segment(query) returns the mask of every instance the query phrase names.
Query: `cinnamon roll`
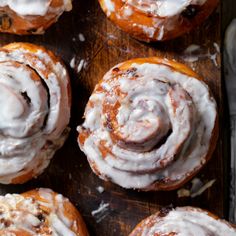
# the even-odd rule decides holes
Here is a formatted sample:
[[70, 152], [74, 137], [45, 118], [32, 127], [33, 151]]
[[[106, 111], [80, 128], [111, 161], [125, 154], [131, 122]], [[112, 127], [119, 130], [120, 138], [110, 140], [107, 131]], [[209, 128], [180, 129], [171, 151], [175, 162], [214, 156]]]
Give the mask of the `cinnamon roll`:
[[157, 213], [145, 219], [140, 223], [136, 227], [129, 236], [173, 236], [177, 235], [190, 236], [188, 235], [197, 236], [211, 236], [236, 236], [236, 228], [228, 222], [221, 220], [216, 216], [208, 212], [198, 208], [190, 207], [179, 207], [175, 209], [163, 209]]
[[86, 106], [84, 123], [78, 127], [79, 136], [78, 141], [80, 148], [86, 155], [92, 169], [100, 178], [111, 181], [125, 188], [131, 188], [143, 190], [169, 190], [178, 188], [195, 175], [209, 159], [216, 145], [218, 129], [216, 103], [208, 87], [195, 72], [183, 65], [166, 59], [156, 58], [145, 58], [141, 59], [135, 59], [121, 63], [110, 70], [96, 87]]
[[171, 39], [179, 36], [195, 28], [207, 18], [217, 6], [219, 0], [99, 0], [101, 6], [108, 18], [112, 21], [120, 28], [134, 37], [142, 41], [150, 42], [151, 41], [162, 41]]
[[42, 188], [34, 190], [21, 194], [8, 194], [4, 196], [0, 196], [0, 212], [1, 210], [0, 219], [1, 222], [0, 227], [0, 235], [19, 236], [43, 236], [49, 235], [80, 236], [88, 236], [88, 232], [81, 216], [75, 207], [71, 204], [69, 200], [61, 195], [56, 193], [49, 189], [43, 189]]
[[51, 25], [57, 21], [61, 14], [65, 11], [70, 11], [72, 8], [72, 0], [12, 0], [5, 0], [0, 2], [0, 32], [12, 33], [21, 35], [26, 34], [41, 34]]
[[22, 183], [30, 179], [39, 175], [48, 165], [56, 150], [60, 148], [63, 144], [68, 135], [69, 129], [67, 126], [69, 122], [70, 116], [71, 94], [68, 74], [62, 62], [51, 52], [42, 47], [25, 43], [12, 43], [0, 49], [0, 114], [0, 183], [8, 184], [11, 183]]

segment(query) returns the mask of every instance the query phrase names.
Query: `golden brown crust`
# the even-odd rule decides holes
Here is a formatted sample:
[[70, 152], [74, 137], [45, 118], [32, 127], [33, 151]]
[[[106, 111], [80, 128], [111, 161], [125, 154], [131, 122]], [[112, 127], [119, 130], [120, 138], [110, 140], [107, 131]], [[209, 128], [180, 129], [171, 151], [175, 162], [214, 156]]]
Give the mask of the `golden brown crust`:
[[9, 234], [12, 236], [33, 236], [28, 232], [27, 232], [22, 229], [16, 230], [12, 230], [2, 229], [4, 230], [0, 230], [0, 234], [1, 236], [5, 236]]
[[168, 66], [180, 72], [181, 73], [194, 77], [200, 80], [203, 80], [200, 76], [189, 67], [181, 63], [175, 61], [160, 57], [149, 57], [147, 58], [137, 58], [133, 59], [123, 62], [119, 68], [122, 70], [126, 70], [126, 69], [130, 68], [131, 64], [135, 63], [140, 64], [147, 63], [160, 64]]
[[[113, 144], [115, 144], [124, 149], [129, 148], [134, 149], [139, 154], [139, 143], [130, 142], [123, 138], [119, 130], [119, 125], [117, 122], [117, 112], [121, 105], [120, 100], [127, 95], [120, 90], [119, 86], [115, 86], [107, 92], [105, 84], [109, 84], [117, 80], [122, 73], [126, 74], [127, 71], [132, 70], [132, 64], [139, 65], [146, 63], [164, 65], [168, 67], [172, 70], [201, 81], [203, 80], [201, 77], [188, 67], [183, 64], [162, 58], [156, 57], [152, 57], [148, 58], [139, 58], [126, 61], [116, 66], [105, 75], [104, 79], [99, 82], [94, 91], [93, 94], [106, 94], [105, 99], [110, 96], [112, 97], [111, 101], [113, 101], [114, 97], [118, 97], [122, 98], [111, 104], [108, 99], [100, 102], [104, 105], [102, 105], [102, 116], [107, 117], [103, 124], [108, 131]], [[212, 125], [212, 129], [211, 136], [209, 136], [209, 147], [205, 155], [201, 157], [201, 164], [188, 171], [185, 175], [174, 179], [166, 177], [153, 182], [152, 184], [142, 188], [138, 188], [139, 190], [146, 191], [156, 191], [158, 190], [167, 191], [179, 188], [188, 181], [202, 169], [211, 157], [216, 146], [219, 128], [217, 111], [216, 116]], [[112, 177], [110, 178], [106, 176], [98, 165], [88, 154], [84, 148], [86, 140], [91, 136], [93, 136], [93, 131], [89, 128], [83, 128], [83, 124], [79, 133], [78, 141], [81, 148], [86, 154], [91, 167], [98, 176], [103, 179], [112, 181]], [[106, 139], [101, 138], [100, 143], [96, 145], [103, 159], [106, 163], [106, 156], [111, 156], [115, 159], [119, 159], [113, 151], [106, 140]], [[90, 99], [87, 105], [85, 113], [85, 124], [86, 122], [86, 116], [88, 110], [89, 112], [99, 105], [94, 99]], [[162, 167], [159, 169], [166, 168], [165, 159], [162, 159]], [[206, 86], [210, 98], [214, 100], [213, 96]], [[142, 148], [144, 147], [141, 143], [141, 152], [149, 151]], [[177, 153], [181, 150], [181, 146], [176, 146]], [[135, 80], [138, 78], [134, 76], [131, 80]], [[150, 174], [155, 173], [155, 169], [151, 171]], [[143, 173], [147, 173], [145, 169]], [[172, 166], [172, 163], [168, 164]], [[136, 173], [141, 173], [137, 171]]]
[[59, 17], [66, 8], [65, 4], [63, 0], [52, 0], [50, 4], [48, 12], [44, 15], [21, 15], [13, 10], [8, 6], [0, 7], [0, 32], [16, 34], [20, 35], [37, 34], [41, 34], [54, 23], [58, 20]]
[[[179, 207], [175, 209], [167, 208], [163, 208], [158, 212], [150, 216], [143, 220], [139, 223], [138, 224], [129, 235], [130, 236], [142, 236], [146, 227], [147, 230], [154, 226], [155, 223], [161, 221], [165, 221], [165, 216], [169, 214], [169, 212], [174, 211], [179, 209], [182, 211], [191, 212], [195, 212], [204, 213], [208, 215], [210, 217], [224, 224], [228, 227], [234, 229], [236, 229], [236, 225], [231, 224], [228, 222], [224, 220], [222, 220], [217, 216], [208, 211], [199, 208], [193, 207]], [[171, 232], [163, 234], [159, 232], [154, 232], [154, 235], [157, 236], [174, 236], [178, 234], [174, 232]], [[149, 234], [145, 234], [145, 236], [149, 236]], [[184, 221], [182, 224], [183, 224], [184, 227]], [[197, 213], [196, 216], [197, 218]]]
[[[109, 11], [106, 0], [99, 0], [101, 6], [103, 10], [111, 21], [113, 22], [120, 28], [135, 38], [139, 40], [148, 42], [155, 41], [162, 41], [172, 39], [177, 37], [195, 28], [205, 20], [212, 12], [218, 4], [219, 0], [208, 0], [201, 6], [195, 5], [191, 5], [180, 14], [168, 17], [162, 17], [156, 16], [151, 13], [148, 14], [139, 10], [134, 7], [129, 5], [127, 1], [119, 0], [111, 0], [114, 5], [114, 11]], [[132, 14], [125, 15], [128, 7], [132, 13]]]

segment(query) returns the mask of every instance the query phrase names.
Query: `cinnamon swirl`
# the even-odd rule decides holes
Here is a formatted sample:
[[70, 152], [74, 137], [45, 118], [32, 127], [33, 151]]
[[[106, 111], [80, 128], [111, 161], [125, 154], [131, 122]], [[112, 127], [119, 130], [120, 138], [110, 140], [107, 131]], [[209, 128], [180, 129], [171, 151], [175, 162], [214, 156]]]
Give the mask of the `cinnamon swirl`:
[[121, 63], [110, 70], [96, 87], [86, 107], [84, 124], [78, 127], [79, 135], [78, 141], [81, 149], [86, 155], [92, 169], [100, 178], [111, 181], [125, 188], [131, 188], [145, 190], [168, 190], [175, 189], [181, 186], [200, 170], [209, 159], [216, 145], [218, 129], [216, 103], [208, 87], [197, 74], [184, 65], [166, 59], [156, 58], [144, 58], [142, 59], [135, 59]]
[[25, 43], [12, 43], [0, 49], [0, 107], [1, 105], [0, 116], [0, 183], [8, 184], [13, 183], [22, 183], [30, 179], [39, 175], [48, 165], [56, 150], [62, 146], [68, 134], [69, 130], [67, 127], [70, 117], [71, 96], [69, 78], [67, 71], [61, 61], [49, 51], [42, 47]]

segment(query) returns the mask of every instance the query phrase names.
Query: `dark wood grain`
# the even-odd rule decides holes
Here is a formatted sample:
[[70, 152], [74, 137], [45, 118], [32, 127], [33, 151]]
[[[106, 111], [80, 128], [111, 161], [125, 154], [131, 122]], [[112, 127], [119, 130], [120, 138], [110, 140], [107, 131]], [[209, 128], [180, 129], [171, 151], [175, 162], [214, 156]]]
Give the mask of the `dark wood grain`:
[[[44, 36], [17, 36], [0, 34], [1, 45], [16, 41], [25, 41], [43, 45], [52, 50], [64, 60], [70, 72], [73, 91], [73, 99], [72, 116], [70, 125], [72, 129], [68, 140], [62, 149], [58, 151], [48, 169], [39, 178], [21, 186], [0, 186], [1, 193], [12, 192], [20, 192], [37, 187], [48, 187], [65, 195], [76, 205], [84, 217], [91, 235], [98, 236], [127, 235], [140, 220], [157, 211], [160, 207], [172, 204], [176, 206], [190, 205], [204, 208], [222, 217], [227, 216], [227, 192], [228, 188], [227, 177], [227, 159], [223, 153], [223, 124], [224, 120], [223, 113], [220, 54], [217, 54], [217, 67], [209, 57], [200, 58], [197, 63], [189, 63], [204, 79], [208, 83], [216, 98], [219, 108], [220, 122], [221, 126], [220, 137], [217, 147], [212, 159], [198, 175], [204, 181], [216, 179], [215, 184], [200, 196], [195, 198], [177, 198], [177, 191], [165, 192], [154, 192], [144, 193], [123, 189], [115, 185], [103, 182], [91, 172], [84, 154], [80, 151], [76, 141], [77, 137], [76, 126], [82, 123], [82, 116], [87, 101], [95, 85], [109, 68], [122, 61], [135, 57], [154, 56], [158, 55], [184, 62], [182, 57], [184, 49], [193, 44], [201, 45], [204, 54], [209, 53], [214, 54], [216, 50], [213, 43], [221, 44], [220, 15], [220, 8], [200, 27], [188, 34], [178, 39], [163, 43], [149, 44], [138, 42], [119, 30], [106, 19], [96, 0], [89, 0], [85, 1], [74, 1], [74, 8], [72, 12], [64, 14], [56, 25], [50, 28]], [[96, 210], [102, 201], [109, 204], [108, 214], [99, 222], [91, 215], [91, 211]], [[84, 58], [87, 63], [86, 67], [79, 73], [69, 67], [69, 62], [75, 55], [77, 64]], [[78, 33], [83, 33], [86, 39], [84, 43], [78, 39]], [[102, 194], [95, 189], [99, 186], [103, 186], [105, 190]]]

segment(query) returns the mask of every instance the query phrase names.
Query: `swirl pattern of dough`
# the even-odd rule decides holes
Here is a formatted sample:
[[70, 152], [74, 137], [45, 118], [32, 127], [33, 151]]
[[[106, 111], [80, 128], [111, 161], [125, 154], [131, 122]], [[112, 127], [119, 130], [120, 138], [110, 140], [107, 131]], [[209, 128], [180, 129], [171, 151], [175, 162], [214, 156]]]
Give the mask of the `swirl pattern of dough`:
[[163, 209], [159, 212], [147, 218], [137, 225], [136, 227], [129, 236], [175, 236], [179, 235], [184, 236], [232, 236], [236, 235], [236, 230], [235, 226], [231, 225], [227, 222], [220, 219], [214, 215], [206, 211], [204, 211], [198, 208], [188, 207], [179, 207], [175, 209]]
[[22, 194], [8, 194], [4, 196], [0, 196], [0, 222], [1, 220], [0, 229], [0, 235], [11, 236], [44, 236], [48, 235], [59, 236], [88, 236], [88, 232], [81, 216], [74, 206], [70, 203], [68, 199], [59, 194], [56, 193], [49, 189], [44, 189], [33, 190]]
[[117, 26], [137, 39], [148, 42], [153, 41], [162, 41], [171, 39], [179, 36], [193, 29], [203, 22], [212, 12], [218, 4], [219, 0], [99, 0], [101, 7], [109, 19], [114, 22]]
[[67, 136], [69, 129], [67, 127], [70, 117], [70, 107], [71, 101], [70, 86], [68, 74], [63, 64], [53, 54], [42, 47], [30, 44], [22, 43], [12, 43], [0, 49], [0, 103], [1, 107], [0, 114], [0, 183], [8, 184], [11, 183], [22, 183], [40, 174], [48, 165], [56, 150], [62, 146]]
[[70, 11], [72, 8], [72, 0], [5, 0], [0, 2], [0, 32], [12, 33], [21, 35], [22, 34], [42, 34], [50, 26], [57, 21], [61, 14], [65, 11]]
[[181, 64], [158, 58], [144, 58], [131, 60], [120, 64], [111, 69], [96, 87], [87, 105], [85, 112], [85, 121], [82, 126], [78, 127], [79, 135], [78, 141], [81, 149], [86, 155], [93, 171], [103, 179], [112, 181], [125, 188], [130, 188], [146, 190], [168, 190], [177, 188], [193, 176], [206, 162], [210, 157], [215, 146], [217, 138], [217, 119], [216, 104], [207, 86], [193, 71]]

